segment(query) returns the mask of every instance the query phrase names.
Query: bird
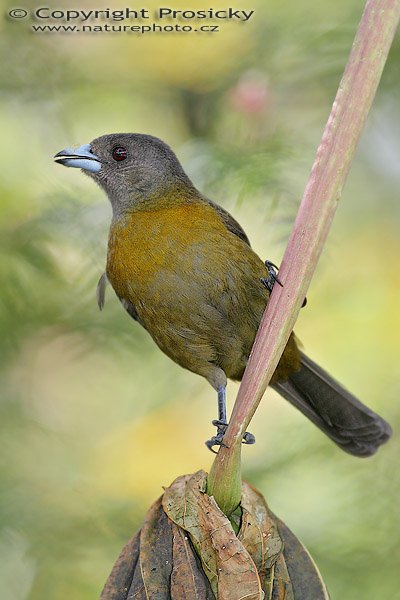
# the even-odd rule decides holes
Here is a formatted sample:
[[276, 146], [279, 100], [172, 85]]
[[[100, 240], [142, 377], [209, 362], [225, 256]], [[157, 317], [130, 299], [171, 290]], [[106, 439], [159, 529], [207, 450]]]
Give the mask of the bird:
[[[222, 445], [227, 426], [226, 399], [227, 379], [241, 381], [260, 322], [275, 283], [281, 284], [274, 264], [263, 260], [252, 250], [248, 237], [236, 219], [222, 207], [202, 194], [190, 180], [172, 149], [161, 139], [142, 133], [105, 134], [77, 148], [67, 148], [54, 155], [56, 163], [69, 167], [79, 168], [94, 180], [107, 195], [112, 207], [112, 218], [109, 235], [106, 268], [98, 283], [97, 298], [100, 309], [104, 306], [106, 284], [110, 283], [121, 303], [132, 318], [145, 328], [161, 350], [179, 365], [205, 378], [218, 393], [218, 419], [212, 421], [218, 432], [205, 443], [210, 450]], [[271, 381], [270, 385], [299, 410], [344, 451], [355, 456], [364, 457], [372, 455], [391, 435], [390, 425], [381, 417], [362, 403], [301, 350], [296, 335], [292, 332]], [[255, 437], [247, 431], [242, 438], [245, 444], [255, 443]]]

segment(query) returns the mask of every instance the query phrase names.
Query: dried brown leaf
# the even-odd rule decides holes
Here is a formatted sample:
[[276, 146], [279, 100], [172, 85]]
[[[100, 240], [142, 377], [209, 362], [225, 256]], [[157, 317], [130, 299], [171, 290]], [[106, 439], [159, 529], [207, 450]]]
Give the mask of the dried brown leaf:
[[[139, 561], [141, 574], [145, 591], [145, 597], [151, 600], [170, 600], [170, 581], [172, 570], [172, 524], [163, 510], [160, 497], [152, 506], [147, 513], [140, 535], [140, 554]], [[128, 595], [129, 599], [135, 596]]]
[[187, 533], [175, 524], [173, 523], [172, 527], [173, 539], [173, 569], [171, 577], [171, 597], [175, 600], [210, 600], [214, 599], [210, 584], [203, 571], [199, 560], [189, 538]]
[[142, 578], [141, 579], [140, 567], [135, 570], [134, 578], [127, 596], [126, 595], [126, 600], [148, 600], [148, 596], [145, 589]]
[[200, 471], [193, 475], [177, 479], [165, 492], [163, 500], [164, 509], [170, 518], [178, 525], [190, 533], [192, 540], [201, 559], [204, 570], [211, 584], [214, 594], [221, 600], [260, 600], [264, 596], [255, 565], [249, 554], [236, 536], [229, 520], [222, 512], [216, 504], [213, 498], [205, 494], [206, 473]]
[[284, 548], [283, 555], [294, 594], [295, 600], [308, 600], [311, 598], [317, 600], [329, 600], [329, 594], [317, 566], [307, 550], [291, 531], [280, 519], [273, 515], [278, 527], [284, 542]]
[[134, 574], [139, 557], [139, 551], [140, 531], [132, 537], [123, 549], [117, 560], [105, 585], [101, 595], [100, 600], [125, 600], [132, 582]]
[[236, 537], [230, 521], [221, 511], [213, 498], [206, 494], [206, 473], [200, 471], [196, 474], [178, 478], [165, 492], [164, 496], [149, 509], [142, 530], [126, 545], [116, 563], [102, 593], [100, 600], [214, 600], [287, 600], [330, 600], [317, 568], [305, 548], [286, 526], [269, 511], [264, 499], [259, 492], [247, 484], [243, 484], [241, 506], [237, 516], [240, 529]]
[[[272, 600], [294, 600], [295, 597], [284, 557], [282, 553], [278, 558], [273, 568], [272, 591], [271, 589], [269, 598]], [[314, 596], [308, 596], [308, 600], [314, 599]], [[314, 600], [319, 600], [317, 596]]]
[[270, 513], [263, 497], [260, 493], [247, 483], [243, 483], [242, 488], [242, 498], [241, 502], [242, 514], [242, 518], [240, 530], [238, 534], [238, 539], [241, 540], [244, 546], [252, 558], [257, 568], [261, 581], [267, 576], [267, 572], [276, 561], [283, 549], [283, 544], [275, 521], [272, 517]]

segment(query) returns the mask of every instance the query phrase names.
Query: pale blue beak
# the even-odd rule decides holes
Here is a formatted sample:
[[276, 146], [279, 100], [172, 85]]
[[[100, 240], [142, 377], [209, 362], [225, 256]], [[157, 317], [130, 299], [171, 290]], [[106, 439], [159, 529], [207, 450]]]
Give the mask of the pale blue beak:
[[99, 158], [91, 152], [91, 148], [89, 144], [87, 144], [75, 149], [67, 148], [56, 154], [54, 158], [56, 162], [65, 166], [79, 168], [96, 173], [100, 171], [101, 167], [101, 163]]

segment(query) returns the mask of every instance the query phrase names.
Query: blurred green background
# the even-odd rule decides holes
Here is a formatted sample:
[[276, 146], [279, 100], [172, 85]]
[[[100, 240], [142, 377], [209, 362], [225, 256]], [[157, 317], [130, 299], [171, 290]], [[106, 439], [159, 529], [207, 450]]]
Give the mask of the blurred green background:
[[[0, 348], [1, 420], [0, 571], [2, 600], [83, 600], [97, 597], [120, 549], [140, 524], [147, 507], [176, 476], [210, 466], [212, 458], [203, 443], [213, 432], [210, 422], [216, 412], [215, 394], [204, 380], [179, 368], [160, 352], [145, 331], [129, 318], [109, 288], [104, 313], [97, 311], [95, 285], [104, 268], [110, 208], [104, 195], [85, 175], [53, 165], [52, 156], [66, 146], [87, 143], [101, 134], [113, 132], [146, 132], [162, 138], [172, 145], [196, 186], [224, 206], [241, 222], [260, 256], [279, 262], [352, 41], [364, 1], [348, 0], [318, 4], [313, 1], [245, 0], [239, 9], [256, 9], [256, 16], [247, 24], [221, 24], [222, 32], [213, 35], [155, 34], [140, 37], [132, 34], [32, 34], [27, 23], [3, 19], [1, 41], [1, 251]], [[244, 477], [261, 489], [271, 507], [306, 544], [318, 564], [334, 600], [400, 599], [399, 425], [399, 334], [400, 42], [396, 39], [324, 253], [296, 328], [307, 352], [393, 425], [394, 437], [374, 458], [359, 460], [344, 454], [290, 406], [269, 390], [251, 425], [258, 444], [244, 450]], [[186, 0], [185, 8], [206, 8], [201, 1]], [[232, 404], [238, 386], [229, 384], [229, 399]], [[100, 4], [85, 3], [85, 8], [102, 8]]]

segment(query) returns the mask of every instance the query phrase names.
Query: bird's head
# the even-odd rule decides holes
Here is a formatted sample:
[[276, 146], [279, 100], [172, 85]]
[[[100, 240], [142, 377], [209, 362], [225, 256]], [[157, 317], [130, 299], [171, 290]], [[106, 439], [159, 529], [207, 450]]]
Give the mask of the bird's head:
[[105, 135], [95, 139], [91, 143], [83, 145], [76, 149], [66, 148], [55, 155], [55, 161], [65, 166], [80, 168], [90, 176], [105, 190], [112, 204], [114, 213], [117, 216], [138, 205], [145, 203], [149, 205], [172, 192], [178, 187], [192, 188], [192, 184], [182, 168], [176, 156], [169, 146], [158, 138], [143, 134], [122, 133]]

